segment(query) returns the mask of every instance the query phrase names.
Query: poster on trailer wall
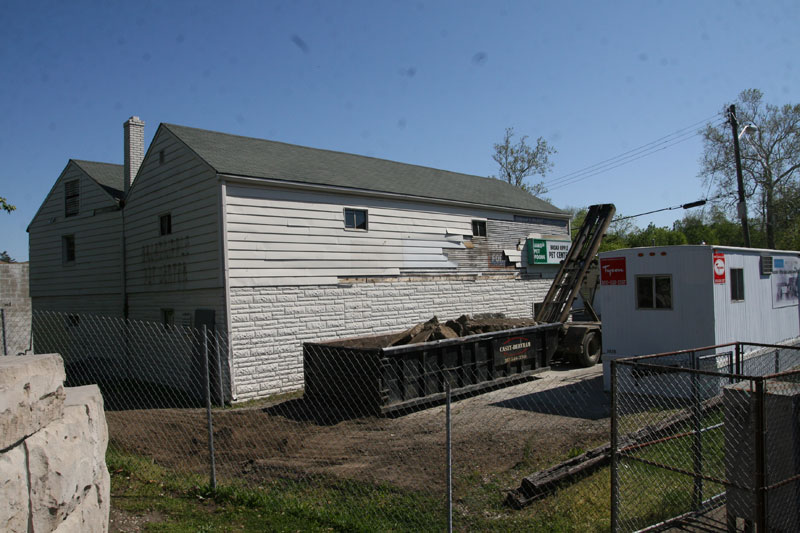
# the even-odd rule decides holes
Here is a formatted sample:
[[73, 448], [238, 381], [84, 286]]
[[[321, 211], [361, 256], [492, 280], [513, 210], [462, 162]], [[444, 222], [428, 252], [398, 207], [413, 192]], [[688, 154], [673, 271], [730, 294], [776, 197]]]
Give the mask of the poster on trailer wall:
[[798, 305], [798, 272], [800, 272], [800, 259], [796, 258], [774, 258], [773, 263], [773, 271], [771, 276], [772, 282], [772, 292], [773, 308], [775, 308]]

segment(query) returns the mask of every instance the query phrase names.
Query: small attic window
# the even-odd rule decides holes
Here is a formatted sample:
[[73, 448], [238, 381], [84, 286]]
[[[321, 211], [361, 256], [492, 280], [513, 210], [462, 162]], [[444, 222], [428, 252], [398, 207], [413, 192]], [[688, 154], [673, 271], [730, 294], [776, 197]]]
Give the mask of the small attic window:
[[169, 213], [160, 216], [160, 236], [170, 235], [172, 232], [171, 221], [171, 214]]
[[160, 150], [159, 153], [159, 164], [164, 164], [165, 160], [165, 154], [164, 150]]
[[472, 232], [473, 236], [480, 237], [486, 237], [487, 235], [486, 220], [472, 220]]
[[79, 208], [80, 180], [72, 180], [64, 183], [65, 218], [66, 217], [74, 216], [79, 214]]
[[344, 220], [346, 229], [364, 230], [365, 232], [368, 228], [368, 214], [367, 210], [354, 209], [344, 208]]

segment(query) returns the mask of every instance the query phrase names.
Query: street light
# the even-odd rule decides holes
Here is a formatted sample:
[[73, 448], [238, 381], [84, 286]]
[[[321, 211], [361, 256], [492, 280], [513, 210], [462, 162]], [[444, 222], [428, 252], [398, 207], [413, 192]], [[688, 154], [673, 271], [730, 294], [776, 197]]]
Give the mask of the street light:
[[750, 133], [749, 128], [755, 128], [750, 124], [746, 125], [740, 134], [738, 131], [738, 124], [735, 112], [735, 105], [729, 105], [728, 113], [733, 135], [734, 149], [737, 176], [738, 192], [739, 201], [737, 207], [737, 213], [741, 220], [743, 232], [744, 244], [747, 248], [751, 247], [744, 190], [739, 143], [739, 139], [741, 135]]
[[749, 138], [753, 135], [759, 130], [756, 125], [752, 123], [747, 123], [749, 124], [744, 125], [737, 137], [741, 140], [743, 136]]

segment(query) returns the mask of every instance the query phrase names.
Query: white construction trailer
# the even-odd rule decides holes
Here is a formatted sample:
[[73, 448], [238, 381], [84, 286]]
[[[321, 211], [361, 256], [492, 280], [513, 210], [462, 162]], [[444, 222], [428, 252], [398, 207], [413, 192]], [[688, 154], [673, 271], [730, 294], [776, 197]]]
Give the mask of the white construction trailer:
[[800, 338], [800, 314], [798, 305], [800, 260], [800, 252], [703, 245], [685, 245], [626, 249], [600, 253], [600, 286], [596, 294], [602, 314], [604, 381], [605, 389], [610, 390], [610, 363], [613, 359], [715, 345], [738, 341], [765, 343], [779, 343]]

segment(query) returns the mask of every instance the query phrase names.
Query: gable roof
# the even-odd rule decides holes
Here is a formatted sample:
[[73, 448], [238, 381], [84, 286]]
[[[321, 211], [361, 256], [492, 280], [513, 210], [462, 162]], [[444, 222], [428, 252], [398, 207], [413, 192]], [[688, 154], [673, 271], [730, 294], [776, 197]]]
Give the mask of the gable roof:
[[85, 174], [91, 178], [96, 182], [117, 201], [121, 200], [124, 195], [124, 165], [78, 160], [70, 160], [83, 170]]
[[425, 198], [463, 202], [484, 206], [498, 207], [552, 214], [559, 216], [568, 216], [565, 212], [548, 203], [505, 182], [494, 179], [346, 153], [312, 148], [170, 124], [162, 124], [215, 170], [222, 174], [342, 187]]

